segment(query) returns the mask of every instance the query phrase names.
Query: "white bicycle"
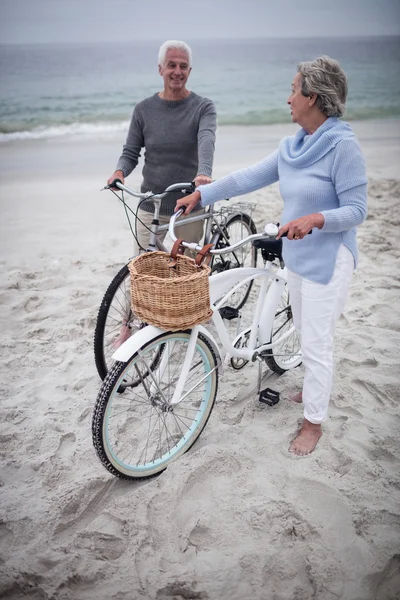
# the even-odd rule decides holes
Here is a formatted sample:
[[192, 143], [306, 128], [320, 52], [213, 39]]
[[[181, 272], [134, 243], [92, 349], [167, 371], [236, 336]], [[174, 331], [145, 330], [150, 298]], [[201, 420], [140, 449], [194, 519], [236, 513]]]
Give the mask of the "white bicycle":
[[[126, 340], [144, 325], [132, 311], [130, 300], [130, 276], [127, 262], [116, 274], [107, 289], [101, 302], [98, 313], [94, 335], [94, 353], [96, 368], [102, 380], [114, 364], [113, 357], [117, 341], [123, 333]], [[204, 244], [212, 243], [217, 248], [222, 248], [242, 239], [247, 235], [256, 233], [257, 229], [252, 217], [253, 204], [236, 202], [216, 209], [212, 206], [200, 215], [187, 217], [179, 221], [176, 226], [201, 221], [205, 222]], [[160, 250], [168, 251], [156, 234], [168, 230], [168, 225], [159, 225], [158, 221], [162, 200], [169, 192], [178, 191], [182, 193], [191, 193], [195, 190], [194, 183], [179, 183], [169, 186], [163, 193], [155, 194], [151, 192], [137, 193], [119, 182], [115, 182], [104, 189], [110, 189], [114, 187], [120, 190], [121, 194], [114, 193], [123, 205], [133, 237], [137, 240], [137, 213], [131, 209], [124, 199], [124, 192], [133, 197], [138, 198], [140, 202], [151, 200], [154, 205], [153, 223], [149, 232], [149, 242], [148, 251]], [[236, 267], [251, 266], [255, 267], [257, 263], [257, 249], [253, 247], [247, 253], [244, 248], [239, 252], [215, 256], [211, 265], [212, 273], [225, 271]], [[238, 311], [244, 306], [251, 291], [251, 282], [230, 299], [230, 306]]]
[[[300, 339], [294, 327], [287, 285], [287, 271], [282, 259], [282, 241], [275, 239], [279, 227], [275, 224], [267, 224], [264, 233], [254, 234], [228, 247], [212, 250], [211, 254], [231, 253], [247, 243], [260, 248], [264, 261], [264, 267], [242, 267], [214, 274], [209, 278], [212, 317], [219, 343], [202, 324], [185, 331], [170, 332], [148, 325], [129, 338], [112, 356], [116, 363], [103, 382], [96, 401], [92, 423], [93, 444], [102, 463], [113, 475], [127, 479], [139, 479], [156, 475], [190, 449], [205, 427], [212, 411], [217, 393], [219, 375], [224, 363], [221, 352], [221, 346], [230, 358], [230, 366], [238, 371], [250, 362], [261, 361], [280, 374], [301, 364]], [[232, 341], [219, 309], [243, 286], [247, 286], [256, 279], [261, 281], [251, 326], [241, 330]], [[171, 218], [169, 230], [172, 239], [176, 240], [174, 229], [176, 219], [183, 211], [179, 211]], [[184, 242], [184, 247], [199, 251], [201, 246]]]

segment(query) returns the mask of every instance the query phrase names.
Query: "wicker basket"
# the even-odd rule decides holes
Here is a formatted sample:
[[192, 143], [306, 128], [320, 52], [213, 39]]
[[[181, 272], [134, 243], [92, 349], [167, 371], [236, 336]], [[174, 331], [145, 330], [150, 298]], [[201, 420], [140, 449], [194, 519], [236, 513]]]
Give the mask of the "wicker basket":
[[142, 254], [132, 260], [128, 265], [131, 277], [131, 293], [132, 309], [139, 317], [143, 321], [169, 331], [175, 331], [186, 329], [209, 320], [213, 314], [210, 307], [209, 280], [210, 268], [205, 265], [197, 266], [193, 259], [177, 254], [175, 261], [171, 263], [171, 255], [165, 252], [156, 251]]

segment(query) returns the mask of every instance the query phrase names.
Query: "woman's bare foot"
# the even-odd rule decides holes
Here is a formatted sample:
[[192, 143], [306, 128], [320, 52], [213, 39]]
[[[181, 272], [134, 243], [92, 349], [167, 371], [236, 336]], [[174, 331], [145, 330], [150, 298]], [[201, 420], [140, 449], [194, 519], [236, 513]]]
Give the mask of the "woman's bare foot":
[[304, 456], [310, 454], [315, 448], [322, 434], [322, 428], [320, 424], [314, 424], [305, 419], [304, 420], [302, 426], [296, 437], [291, 444], [288, 451], [299, 456]]
[[302, 391], [301, 391], [297, 393], [297, 394], [289, 396], [289, 400], [292, 402], [297, 403], [301, 403], [302, 401]]

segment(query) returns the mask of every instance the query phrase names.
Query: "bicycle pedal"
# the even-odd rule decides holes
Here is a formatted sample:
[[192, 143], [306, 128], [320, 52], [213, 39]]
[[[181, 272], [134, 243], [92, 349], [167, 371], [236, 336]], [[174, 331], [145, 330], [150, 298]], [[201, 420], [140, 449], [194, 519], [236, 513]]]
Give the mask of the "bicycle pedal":
[[271, 389], [272, 388], [266, 388], [260, 392], [259, 397], [259, 401], [266, 404], [270, 406], [274, 406], [275, 405], [279, 402], [280, 398], [280, 394], [276, 391]]
[[239, 309], [237, 308], [232, 307], [228, 306], [226, 306], [219, 309], [219, 312], [222, 318], [227, 320], [231, 320], [239, 317]]

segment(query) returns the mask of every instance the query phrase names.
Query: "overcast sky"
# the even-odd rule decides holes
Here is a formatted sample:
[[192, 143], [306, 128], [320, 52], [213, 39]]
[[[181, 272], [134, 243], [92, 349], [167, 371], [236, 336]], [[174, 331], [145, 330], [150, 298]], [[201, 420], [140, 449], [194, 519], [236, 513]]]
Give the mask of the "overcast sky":
[[129, 41], [147, 39], [151, 40], [180, 39], [190, 40], [213, 38], [321, 37], [328, 36], [400, 35], [400, 0], [0, 0], [0, 43]]

